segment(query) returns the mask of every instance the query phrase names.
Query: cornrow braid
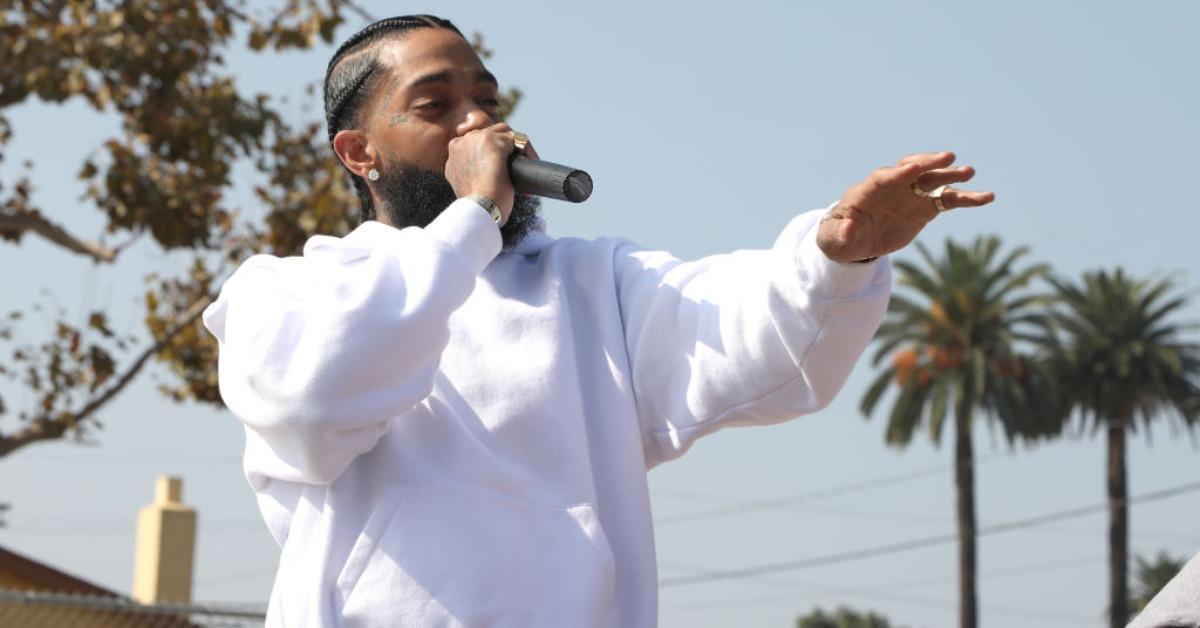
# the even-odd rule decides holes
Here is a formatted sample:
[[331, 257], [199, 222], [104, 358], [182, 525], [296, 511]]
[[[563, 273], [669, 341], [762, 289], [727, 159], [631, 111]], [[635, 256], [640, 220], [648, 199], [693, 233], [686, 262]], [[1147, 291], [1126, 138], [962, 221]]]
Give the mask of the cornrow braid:
[[[370, 95], [379, 83], [383, 67], [379, 60], [377, 44], [383, 40], [396, 37], [418, 28], [444, 28], [463, 35], [450, 21], [435, 16], [422, 14], [388, 18], [374, 22], [353, 35], [338, 48], [328, 64], [324, 81], [324, 102], [328, 136], [331, 145], [338, 131], [358, 127], [360, 114], [370, 99]], [[361, 204], [361, 218], [364, 222], [375, 218], [375, 211], [368, 186], [364, 180], [347, 169]]]

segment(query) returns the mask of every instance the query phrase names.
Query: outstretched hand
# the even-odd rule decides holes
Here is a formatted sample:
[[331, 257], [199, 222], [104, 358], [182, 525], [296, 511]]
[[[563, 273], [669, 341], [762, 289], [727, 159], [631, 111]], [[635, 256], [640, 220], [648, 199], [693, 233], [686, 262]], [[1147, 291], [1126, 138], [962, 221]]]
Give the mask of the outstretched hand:
[[[902, 159], [894, 166], [877, 169], [861, 182], [851, 187], [822, 220], [817, 235], [817, 243], [826, 256], [837, 262], [848, 262], [885, 255], [900, 249], [910, 243], [924, 227], [940, 213], [934, 199], [923, 195], [941, 186], [966, 182], [976, 174], [971, 166], [951, 167], [956, 157], [950, 152], [912, 154]], [[975, 192], [946, 188], [939, 199], [944, 210], [985, 205], [995, 200], [992, 192]]]

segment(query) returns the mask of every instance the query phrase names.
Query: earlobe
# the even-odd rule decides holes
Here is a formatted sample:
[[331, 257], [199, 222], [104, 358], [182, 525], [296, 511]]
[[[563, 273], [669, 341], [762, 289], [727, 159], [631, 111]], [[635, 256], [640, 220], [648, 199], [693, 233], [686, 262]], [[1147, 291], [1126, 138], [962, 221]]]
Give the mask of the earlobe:
[[335, 136], [333, 142], [333, 150], [343, 164], [353, 173], [361, 177], [366, 177], [371, 169], [377, 166], [376, 160], [369, 149], [369, 144], [364, 131], [346, 129], [338, 132]]

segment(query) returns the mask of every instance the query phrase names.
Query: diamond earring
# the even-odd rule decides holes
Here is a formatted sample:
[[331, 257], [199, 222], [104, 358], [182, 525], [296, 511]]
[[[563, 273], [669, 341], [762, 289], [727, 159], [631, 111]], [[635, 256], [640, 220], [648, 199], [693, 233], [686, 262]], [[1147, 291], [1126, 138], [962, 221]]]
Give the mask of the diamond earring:
[[373, 168], [367, 172], [367, 178], [372, 181], [377, 181], [380, 175], [377, 169]]

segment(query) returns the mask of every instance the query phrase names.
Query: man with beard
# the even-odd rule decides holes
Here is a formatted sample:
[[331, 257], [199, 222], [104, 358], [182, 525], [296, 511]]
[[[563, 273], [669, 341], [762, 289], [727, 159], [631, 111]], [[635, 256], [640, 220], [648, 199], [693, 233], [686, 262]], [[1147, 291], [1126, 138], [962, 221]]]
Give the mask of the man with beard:
[[552, 239], [539, 228], [535, 202], [515, 195], [505, 164], [514, 149], [510, 129], [498, 121], [497, 84], [467, 42], [450, 23], [430, 15], [378, 21], [346, 41], [328, 65], [325, 94], [330, 140], [363, 201], [363, 223], [346, 237], [313, 236], [298, 258], [252, 257], [228, 280], [203, 321], [220, 342], [219, 379], [224, 401], [246, 427], [245, 470], [269, 529], [282, 549], [267, 624], [373, 626], [649, 627], [656, 624], [656, 569], [646, 470], [683, 454], [697, 438], [726, 426], [775, 423], [822, 408], [833, 398], [884, 316], [891, 274], [884, 255], [906, 246], [940, 210], [990, 203], [992, 195], [944, 189], [973, 175], [971, 168], [954, 168], [952, 153], [916, 154], [872, 173], [830, 209], [797, 215], [770, 249], [739, 252], [687, 262], [616, 239]]

